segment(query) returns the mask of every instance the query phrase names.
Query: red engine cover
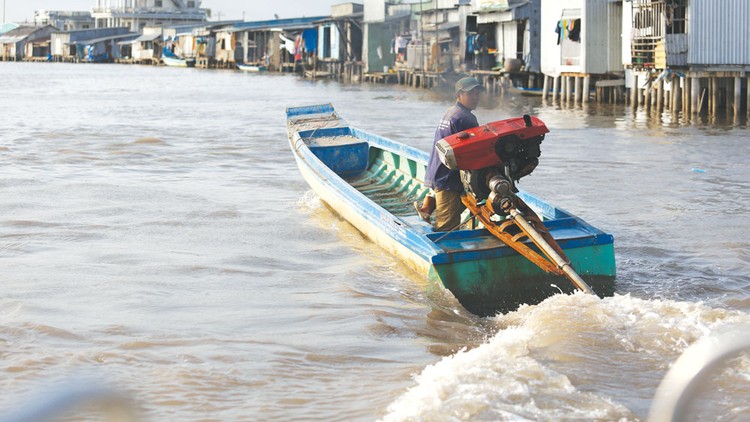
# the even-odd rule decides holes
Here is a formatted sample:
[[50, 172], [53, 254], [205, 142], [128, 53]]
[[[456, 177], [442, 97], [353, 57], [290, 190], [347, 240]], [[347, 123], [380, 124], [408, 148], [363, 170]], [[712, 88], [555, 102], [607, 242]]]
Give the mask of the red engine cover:
[[527, 126], [523, 117], [498, 121], [457, 133], [442, 139], [436, 145], [441, 161], [449, 168], [455, 170], [477, 170], [492, 166], [501, 166], [503, 162], [495, 151], [496, 144], [501, 138], [511, 135], [517, 136], [522, 140], [536, 137], [550, 132], [545, 124], [539, 119], [535, 117], [530, 117], [531, 126]]

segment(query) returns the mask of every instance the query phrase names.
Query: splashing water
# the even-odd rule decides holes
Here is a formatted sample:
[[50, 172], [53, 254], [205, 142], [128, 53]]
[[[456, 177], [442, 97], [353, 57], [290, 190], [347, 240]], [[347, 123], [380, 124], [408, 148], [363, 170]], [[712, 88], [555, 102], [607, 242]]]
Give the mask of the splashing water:
[[[655, 388], [673, 360], [689, 345], [707, 334], [749, 322], [750, 318], [746, 313], [711, 308], [701, 304], [660, 300], [640, 300], [627, 295], [601, 299], [581, 294], [553, 296], [537, 306], [524, 306], [514, 312], [494, 318], [501, 330], [484, 344], [472, 350], [464, 350], [424, 369], [415, 379], [416, 384], [389, 406], [384, 421], [425, 420], [632, 420], [645, 416]], [[633, 391], [641, 391], [640, 398], [632, 399]]]

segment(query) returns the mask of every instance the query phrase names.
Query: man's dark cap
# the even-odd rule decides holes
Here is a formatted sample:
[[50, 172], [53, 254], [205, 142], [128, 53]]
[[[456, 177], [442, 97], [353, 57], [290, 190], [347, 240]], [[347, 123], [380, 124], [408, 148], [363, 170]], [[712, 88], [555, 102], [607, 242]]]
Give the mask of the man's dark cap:
[[483, 90], [483, 88], [477, 78], [473, 77], [464, 77], [456, 82], [455, 89], [456, 93], [462, 92], [468, 92], [478, 87]]

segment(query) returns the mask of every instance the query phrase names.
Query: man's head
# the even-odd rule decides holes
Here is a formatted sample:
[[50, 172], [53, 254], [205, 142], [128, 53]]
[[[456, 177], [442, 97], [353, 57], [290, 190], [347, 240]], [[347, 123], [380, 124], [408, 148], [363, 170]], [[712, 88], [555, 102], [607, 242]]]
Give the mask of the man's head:
[[465, 77], [456, 82], [456, 86], [455, 84], [457, 101], [470, 110], [476, 109], [479, 103], [481, 94], [484, 89], [476, 78], [472, 77]]

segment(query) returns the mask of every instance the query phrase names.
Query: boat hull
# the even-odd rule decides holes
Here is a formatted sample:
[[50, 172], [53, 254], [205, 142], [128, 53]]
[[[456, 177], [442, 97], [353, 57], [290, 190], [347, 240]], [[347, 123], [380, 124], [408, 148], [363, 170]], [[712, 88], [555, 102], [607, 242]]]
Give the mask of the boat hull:
[[252, 65], [237, 63], [236, 65], [238, 69], [244, 72], [256, 73], [263, 72], [267, 70], [266, 66], [258, 65]]
[[[335, 115], [331, 106], [307, 109], [333, 113], [333, 120], [307, 121], [297, 119], [304, 110], [289, 109], [289, 140], [298, 167], [305, 180], [328, 206], [375, 243], [398, 258], [427, 279], [433, 280], [455, 296], [467, 310], [482, 315], [511, 311], [524, 303], [535, 304], [556, 293], [573, 291], [571, 284], [562, 277], [548, 275], [483, 229], [436, 233], [415, 214], [411, 202], [423, 198], [428, 189], [422, 184], [427, 158], [425, 153], [399, 143], [349, 127]], [[615, 261], [612, 236], [595, 229], [579, 219], [527, 193], [520, 194], [541, 215], [547, 215], [547, 227], [571, 260], [577, 271], [600, 296], [614, 294]]]
[[165, 65], [172, 67], [193, 67], [195, 62], [192, 60], [163, 56], [162, 59]]

